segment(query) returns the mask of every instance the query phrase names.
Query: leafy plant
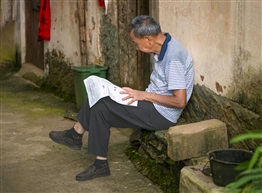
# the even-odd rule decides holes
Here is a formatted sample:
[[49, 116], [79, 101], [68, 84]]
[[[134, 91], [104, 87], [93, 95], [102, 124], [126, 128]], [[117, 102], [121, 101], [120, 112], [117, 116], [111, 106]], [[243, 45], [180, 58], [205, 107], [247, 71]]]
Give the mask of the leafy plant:
[[67, 59], [62, 51], [53, 49], [54, 50], [49, 51], [49, 49], [45, 54], [45, 69], [47, 69], [47, 73], [41, 85], [41, 89], [48, 90], [54, 93], [60, 97], [66, 100], [66, 101], [75, 102], [75, 98], [74, 85], [72, 69], [70, 68], [74, 65], [73, 64], [68, 57]]
[[[262, 145], [261, 145], [256, 148], [254, 153], [250, 160], [241, 164], [235, 168], [239, 170], [243, 170], [245, 171], [241, 172], [235, 181], [231, 183], [226, 186], [228, 192], [233, 193], [261, 193], [262, 191]], [[257, 140], [255, 139], [261, 140], [262, 138], [262, 132], [261, 130], [259, 131], [255, 131], [240, 135], [230, 140], [231, 143], [235, 143], [246, 140]]]

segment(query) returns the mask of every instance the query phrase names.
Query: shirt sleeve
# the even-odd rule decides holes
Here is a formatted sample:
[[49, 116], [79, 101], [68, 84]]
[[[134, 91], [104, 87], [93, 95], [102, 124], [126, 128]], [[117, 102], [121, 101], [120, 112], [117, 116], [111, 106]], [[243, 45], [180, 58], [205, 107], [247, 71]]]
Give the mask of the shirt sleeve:
[[166, 70], [167, 80], [168, 86], [168, 90], [186, 89], [186, 77], [185, 79], [186, 72], [185, 65], [184, 65], [179, 61], [170, 61], [172, 62], [168, 63]]

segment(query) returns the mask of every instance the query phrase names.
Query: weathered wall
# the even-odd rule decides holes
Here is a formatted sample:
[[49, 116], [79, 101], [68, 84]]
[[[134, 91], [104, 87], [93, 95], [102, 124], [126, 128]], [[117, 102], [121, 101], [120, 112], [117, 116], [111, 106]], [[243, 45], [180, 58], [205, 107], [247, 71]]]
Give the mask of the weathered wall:
[[119, 69], [121, 74], [120, 83], [122, 86], [127, 85], [134, 88], [137, 88], [137, 78], [136, 74], [137, 70], [137, 56], [136, 54], [137, 52], [134, 46], [134, 45], [129, 37], [128, 29], [128, 25], [133, 17], [136, 15], [136, 4], [130, 1], [119, 1], [118, 4], [119, 11], [118, 16], [118, 24], [119, 28], [118, 32], [119, 40], [119, 47], [120, 51], [119, 58]]
[[97, 1], [93, 1], [87, 0], [86, 3], [86, 29], [87, 45], [88, 59], [88, 63], [92, 63], [101, 65], [102, 64], [103, 64], [102, 58], [101, 47], [102, 47], [100, 33], [101, 35], [100, 29], [101, 27], [102, 17], [104, 14], [105, 10], [97, 5]]
[[262, 55], [261, 50], [262, 42], [261, 33], [262, 25], [261, 21], [262, 17], [262, 6], [261, 2], [257, 1], [252, 2], [248, 1], [200, 1], [172, 1], [158, 0], [159, 6], [159, 20], [162, 25], [162, 30], [167, 31], [185, 45], [193, 56], [196, 71], [195, 76], [195, 83], [206, 86], [215, 92], [219, 94], [235, 100], [250, 108], [253, 108], [256, 112], [261, 113], [261, 102], [262, 88], [261, 84], [262, 78]]
[[0, 63], [4, 63], [9, 62], [14, 63], [19, 61], [16, 61], [21, 59], [16, 57], [18, 53], [20, 56], [20, 41], [19, 43], [20, 37], [19, 38], [18, 35], [20, 31], [19, 26], [20, 28], [20, 23], [18, 15], [19, 13], [19, 1], [1, 1], [0, 4], [1, 7], [0, 12], [0, 36], [1, 41], [0, 52]]
[[45, 52], [53, 50], [53, 49], [61, 51], [68, 58], [72, 61], [74, 65], [79, 66], [81, 65], [80, 50], [79, 28], [78, 15], [77, 1], [59, 0], [61, 1], [50, 1], [51, 11], [51, 37], [50, 41], [45, 41]]
[[[51, 33], [51, 40], [48, 42], [46, 42], [46, 49], [45, 51], [54, 49], [63, 52], [67, 58], [71, 60], [75, 66], [80, 66], [86, 64], [81, 64], [80, 36], [79, 27], [79, 18], [80, 12], [79, 3], [81, 1], [67, 1], [64, 0], [60, 1], [51, 1], [51, 26], [52, 24]], [[86, 37], [83, 39], [81, 39], [86, 44], [87, 52], [87, 65], [92, 63], [101, 65], [103, 64], [101, 50], [100, 30], [101, 24], [101, 19], [105, 11], [103, 8], [98, 7], [97, 2], [98, 1], [84, 0], [85, 18], [85, 33]]]
[[114, 0], [109, 3], [108, 13], [107, 14], [102, 16], [101, 25], [101, 50], [103, 58], [103, 62], [105, 66], [109, 67], [108, 74], [107, 78], [111, 81], [118, 85], [120, 85], [120, 80], [119, 75], [120, 77], [119, 60], [119, 51], [118, 22], [117, 17], [118, 13], [117, 4], [116, 0]]

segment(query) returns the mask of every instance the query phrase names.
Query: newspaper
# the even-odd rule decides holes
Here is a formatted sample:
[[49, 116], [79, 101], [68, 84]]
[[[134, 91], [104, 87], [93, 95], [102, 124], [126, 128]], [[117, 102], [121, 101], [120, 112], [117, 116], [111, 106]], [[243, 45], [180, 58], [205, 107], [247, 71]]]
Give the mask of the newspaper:
[[[130, 100], [126, 100], [124, 101], [121, 99], [128, 95], [126, 94], [120, 94], [120, 91], [123, 91], [123, 89], [115, 85], [109, 81], [103, 78], [98, 77], [93, 75], [90, 76], [84, 80], [84, 84], [86, 88], [86, 90], [88, 97], [90, 107], [91, 107], [102, 98], [109, 96], [111, 99], [123, 105], [127, 105]], [[133, 106], [137, 106], [137, 100], [129, 105]]]

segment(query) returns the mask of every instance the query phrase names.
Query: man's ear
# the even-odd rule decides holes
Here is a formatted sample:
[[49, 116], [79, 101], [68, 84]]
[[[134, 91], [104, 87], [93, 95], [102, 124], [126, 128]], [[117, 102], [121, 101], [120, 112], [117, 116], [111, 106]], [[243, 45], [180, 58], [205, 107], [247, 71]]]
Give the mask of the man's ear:
[[148, 36], [144, 36], [144, 37], [146, 40], [147, 41], [151, 44], [152, 43], [152, 39], [153, 37], [149, 35]]

